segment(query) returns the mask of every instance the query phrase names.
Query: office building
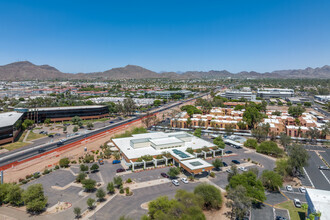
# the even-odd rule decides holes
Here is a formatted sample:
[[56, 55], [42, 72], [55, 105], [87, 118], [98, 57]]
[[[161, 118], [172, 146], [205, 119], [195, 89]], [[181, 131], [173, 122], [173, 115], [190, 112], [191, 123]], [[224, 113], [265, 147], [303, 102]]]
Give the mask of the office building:
[[306, 199], [308, 206], [308, 211], [307, 215], [309, 216], [311, 214], [315, 213], [319, 213], [321, 214], [321, 218], [316, 215], [314, 219], [316, 220], [323, 219], [330, 219], [330, 208], [329, 210], [330, 204], [330, 191], [315, 189], [311, 189], [307, 188], [306, 191]]
[[11, 112], [6, 112], [4, 113], [0, 113], [0, 144], [11, 143], [9, 142], [14, 142], [21, 130], [22, 119], [23, 117], [23, 113]]
[[264, 88], [262, 89], [258, 89], [257, 94], [257, 96], [263, 98], [263, 99], [280, 98], [284, 99], [288, 97], [293, 97], [294, 95], [294, 91], [293, 89], [289, 89], [271, 88]]

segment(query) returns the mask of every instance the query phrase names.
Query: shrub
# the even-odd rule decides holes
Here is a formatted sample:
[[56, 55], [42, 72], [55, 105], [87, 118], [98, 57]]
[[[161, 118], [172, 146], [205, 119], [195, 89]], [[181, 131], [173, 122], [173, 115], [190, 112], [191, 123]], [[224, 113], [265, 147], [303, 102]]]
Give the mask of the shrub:
[[222, 202], [221, 191], [215, 187], [215, 186], [204, 183], [199, 185], [194, 189], [194, 194], [200, 196], [200, 197], [203, 201], [203, 205], [205, 209], [217, 209], [221, 208], [222, 204]]
[[70, 162], [68, 158], [62, 158], [61, 160], [60, 158], [59, 165], [60, 167], [64, 167], [67, 168], [68, 167]]
[[71, 164], [77, 164], [77, 162], [78, 161], [75, 160], [71, 161]]
[[281, 149], [280, 149], [276, 143], [272, 141], [263, 141], [257, 148], [257, 152], [262, 153], [268, 155], [273, 155], [277, 157], [278, 156], [282, 155], [285, 152]]
[[126, 181], [126, 183], [131, 183], [132, 181], [129, 177]]
[[45, 175], [50, 173], [51, 171], [47, 169], [46, 168], [42, 174]]
[[40, 173], [38, 172], [37, 172], [32, 176], [36, 179], [40, 177]]
[[213, 179], [215, 177], [215, 173], [213, 172], [211, 172], [210, 175]]
[[57, 164], [54, 169], [56, 170], [60, 168], [59, 167]]
[[83, 181], [83, 179], [84, 181], [87, 175], [84, 173], [79, 173], [76, 178], [76, 181], [79, 183]]
[[125, 193], [124, 192], [123, 186], [120, 186], [120, 188], [119, 193], [121, 194]]
[[244, 146], [250, 148], [256, 149], [258, 145], [257, 140], [255, 139], [247, 139], [249, 140], [245, 141]]

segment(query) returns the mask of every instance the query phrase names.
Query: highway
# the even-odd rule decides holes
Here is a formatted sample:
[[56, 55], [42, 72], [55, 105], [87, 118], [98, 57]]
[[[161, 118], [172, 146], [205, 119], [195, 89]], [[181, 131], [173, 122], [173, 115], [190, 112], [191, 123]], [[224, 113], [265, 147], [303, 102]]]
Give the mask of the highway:
[[[53, 143], [49, 143], [41, 145], [34, 146], [33, 144], [22, 148], [1, 154], [0, 159], [0, 171], [1, 167], [14, 162], [18, 162], [46, 152], [75, 142], [84, 140], [84, 139], [100, 133], [106, 131], [113, 129], [119, 126], [127, 124], [133, 121], [141, 118], [147, 114], [142, 114], [140, 115], [131, 117], [131, 118], [119, 121], [99, 129], [91, 130], [84, 134], [83, 134], [59, 141]], [[169, 103], [165, 105], [161, 106], [150, 111], [150, 113], [155, 114], [169, 109], [175, 107], [203, 96], [208, 94], [202, 94], [197, 97], [186, 100], [173, 103]]]

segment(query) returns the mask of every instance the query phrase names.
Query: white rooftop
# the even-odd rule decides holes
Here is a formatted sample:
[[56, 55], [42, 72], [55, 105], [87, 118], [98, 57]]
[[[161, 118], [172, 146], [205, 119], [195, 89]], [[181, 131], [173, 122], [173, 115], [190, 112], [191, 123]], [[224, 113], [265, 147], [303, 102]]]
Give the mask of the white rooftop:
[[214, 144], [197, 137], [191, 135], [185, 132], [179, 131], [181, 132], [172, 132], [170, 133], [158, 132], [139, 134], [133, 135], [133, 137], [120, 138], [112, 139], [113, 143], [119, 148], [121, 152], [123, 152], [128, 159], [135, 159], [145, 155], [149, 155], [153, 156], [162, 154], [164, 152], [171, 151], [168, 149], [156, 150], [153, 146], [149, 145], [145, 147], [137, 148], [132, 148], [130, 145], [130, 141], [132, 140], [144, 138], [149, 138], [151, 142], [152, 140], [159, 144], [165, 144], [168, 139], [172, 140], [172, 136], [177, 140], [179, 140], [181, 135], [183, 137], [187, 136], [191, 136], [191, 141], [183, 141], [183, 147], [172, 148], [185, 152], [187, 148], [197, 149], [202, 148], [205, 146], [210, 148], [215, 146]]
[[151, 142], [156, 145], [172, 144], [179, 143], [180, 143], [184, 142], [175, 137], [163, 137], [165, 138], [160, 138], [150, 139], [150, 143]]
[[195, 158], [195, 159], [186, 160], [182, 161], [180, 161], [183, 165], [187, 167], [191, 170], [202, 169], [210, 167], [214, 166], [213, 165], [204, 160], [203, 160], [199, 158]]
[[311, 189], [307, 188], [306, 190], [308, 195], [312, 202], [316, 212], [319, 211], [321, 212], [321, 219], [330, 219], [330, 208], [329, 210], [330, 204], [330, 191], [314, 189]]
[[19, 118], [23, 115], [23, 113], [13, 112], [7, 112], [3, 113], [0, 113], [0, 125], [1, 127], [5, 127], [14, 125]]

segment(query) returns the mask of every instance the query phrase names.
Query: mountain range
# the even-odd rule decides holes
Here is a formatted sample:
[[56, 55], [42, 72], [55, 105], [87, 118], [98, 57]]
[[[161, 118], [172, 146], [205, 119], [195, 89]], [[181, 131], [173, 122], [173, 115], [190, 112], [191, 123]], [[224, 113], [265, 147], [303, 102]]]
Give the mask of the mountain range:
[[42, 80], [65, 79], [101, 79], [106, 80], [129, 79], [167, 78], [170, 79], [216, 79], [232, 77], [233, 78], [317, 78], [330, 79], [330, 66], [326, 65], [322, 67], [312, 68], [309, 67], [304, 69], [281, 70], [270, 72], [260, 73], [252, 71], [248, 72], [244, 71], [237, 73], [231, 73], [225, 70], [217, 71], [218, 70], [202, 71], [188, 71], [180, 73], [172, 72], [166, 72], [158, 73], [136, 65], [128, 65], [124, 67], [114, 68], [102, 72], [84, 73], [63, 73], [54, 67], [47, 65], [36, 65], [28, 61], [24, 61], [20, 62], [16, 62], [1, 66], [0, 67], [0, 80]]

